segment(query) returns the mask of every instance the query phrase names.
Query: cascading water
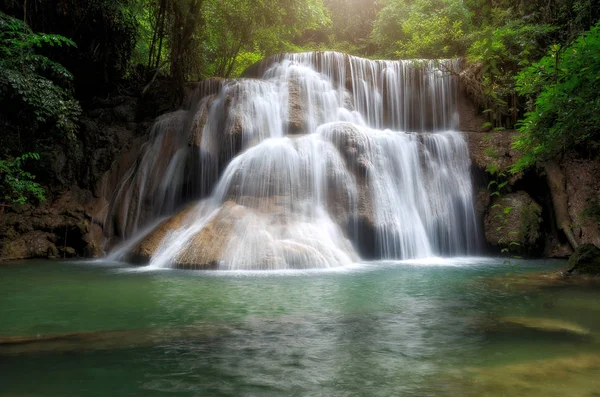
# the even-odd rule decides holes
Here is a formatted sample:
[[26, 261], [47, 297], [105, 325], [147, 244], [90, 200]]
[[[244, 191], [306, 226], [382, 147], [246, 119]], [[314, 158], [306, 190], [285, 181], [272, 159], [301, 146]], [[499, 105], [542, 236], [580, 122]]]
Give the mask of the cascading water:
[[[331, 52], [278, 55], [256, 67], [261, 78], [201, 82], [186, 109], [159, 118], [139, 162], [122, 181], [113, 198], [106, 224], [124, 236], [135, 236], [125, 250], [128, 258], [150, 262], [151, 267], [254, 269], [318, 268], [349, 265], [363, 258], [412, 258], [473, 253], [478, 245], [468, 150], [461, 134], [457, 132], [456, 81], [445, 69], [457, 69], [454, 61], [373, 61]], [[140, 232], [143, 225], [177, 211], [181, 211], [149, 232]]]

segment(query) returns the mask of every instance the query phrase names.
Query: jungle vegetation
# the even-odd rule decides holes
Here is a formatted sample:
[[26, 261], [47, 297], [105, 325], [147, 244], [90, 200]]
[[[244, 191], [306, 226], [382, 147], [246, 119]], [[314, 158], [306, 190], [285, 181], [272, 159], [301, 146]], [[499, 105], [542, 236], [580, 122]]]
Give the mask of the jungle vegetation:
[[85, 104], [91, 97], [106, 95], [115, 90], [134, 89], [142, 93], [157, 80], [166, 79], [170, 82], [173, 104], [181, 102], [185, 82], [211, 77], [237, 77], [248, 66], [272, 54], [291, 51], [334, 50], [372, 58], [464, 58], [461, 78], [465, 79], [487, 120], [485, 127], [491, 130], [517, 128], [521, 132], [515, 144], [523, 156], [514, 171], [520, 171], [570, 150], [583, 150], [590, 156], [598, 156], [600, 100], [600, 0], [169, 0], [0, 0], [0, 129], [0, 173], [3, 201], [10, 202], [44, 198], [32, 174], [44, 175], [44, 156], [38, 155], [54, 145], [78, 147], [78, 119]]

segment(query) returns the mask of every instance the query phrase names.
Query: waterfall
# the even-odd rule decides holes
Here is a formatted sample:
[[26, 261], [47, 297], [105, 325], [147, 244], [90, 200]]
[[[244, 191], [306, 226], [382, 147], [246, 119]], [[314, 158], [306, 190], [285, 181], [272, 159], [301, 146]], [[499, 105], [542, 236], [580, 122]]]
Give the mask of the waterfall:
[[[154, 267], [257, 269], [319, 268], [348, 265], [367, 258], [407, 259], [441, 255], [464, 255], [477, 251], [478, 239], [467, 144], [457, 130], [456, 79], [449, 71], [458, 69], [456, 61], [373, 61], [332, 52], [278, 55], [255, 66], [255, 78], [206, 81], [198, 84], [184, 109], [158, 118], [137, 162], [116, 189], [106, 221], [107, 229], [135, 242], [127, 245], [125, 258], [148, 262]], [[170, 216], [157, 227], [148, 229], [148, 223]]]

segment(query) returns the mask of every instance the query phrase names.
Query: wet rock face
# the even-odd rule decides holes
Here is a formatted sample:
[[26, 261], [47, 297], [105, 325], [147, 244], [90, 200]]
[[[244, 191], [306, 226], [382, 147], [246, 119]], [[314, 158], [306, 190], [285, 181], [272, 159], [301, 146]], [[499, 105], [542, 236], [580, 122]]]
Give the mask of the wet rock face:
[[373, 206], [373, 199], [367, 174], [374, 166], [368, 161], [366, 142], [358, 129], [350, 123], [338, 123], [330, 132], [328, 139], [332, 142], [344, 159], [347, 168], [353, 176], [356, 184], [356, 213], [354, 213], [346, 191], [342, 189], [331, 190], [328, 199], [328, 210], [335, 218], [338, 224], [345, 226], [347, 234], [354, 243], [355, 248], [362, 258], [373, 259], [381, 256], [381, 250], [377, 241], [377, 223], [375, 219], [375, 210]]
[[515, 164], [519, 157], [519, 153], [512, 148], [512, 143], [517, 132], [510, 130], [504, 131], [496, 131], [492, 132], [472, 131], [467, 134], [470, 155], [473, 165], [479, 170], [496, 174], [503, 173], [509, 176], [509, 184], [513, 185], [523, 176], [519, 174], [514, 175], [510, 173], [510, 168]]
[[[228, 200], [203, 229], [191, 237], [191, 241], [186, 246], [174, 259], [174, 266], [179, 268], [196, 269], [209, 269], [217, 267], [231, 236], [231, 232], [235, 221], [245, 215], [245, 207], [236, 204]], [[147, 264], [155, 254], [168, 234], [176, 231], [183, 227], [186, 219], [198, 210], [198, 206], [190, 206], [162, 223], [146, 236], [136, 248], [130, 260], [142, 264]]]
[[59, 251], [54, 243], [56, 240], [56, 236], [51, 233], [39, 231], [32, 231], [21, 235], [16, 238], [5, 243], [0, 254], [0, 258], [11, 259], [42, 258], [47, 258], [58, 257]]
[[589, 160], [585, 159], [566, 158], [561, 167], [565, 175], [566, 183], [566, 192], [568, 200], [569, 210], [569, 214], [573, 222], [572, 229], [579, 243], [590, 243], [600, 247], [600, 220], [598, 217], [600, 214], [600, 161]]
[[167, 234], [180, 228], [186, 218], [190, 214], [194, 207], [188, 207], [179, 213], [163, 222], [159, 225], [140, 242], [134, 250], [132, 256], [128, 259], [135, 263], [144, 264], [148, 263], [153, 255], [156, 251]]
[[512, 253], [529, 254], [534, 253], [538, 248], [539, 243], [542, 236], [541, 224], [542, 220], [541, 215], [542, 211], [541, 206], [532, 199], [526, 192], [520, 191], [507, 194], [493, 201], [484, 221], [484, 228], [486, 240], [490, 245], [501, 248], [508, 248]]
[[46, 203], [36, 209], [30, 205], [18, 206], [12, 211], [0, 215], [0, 260], [9, 260], [35, 258], [89, 257], [101, 256], [102, 252], [100, 248], [102, 241], [101, 227], [93, 223], [90, 215], [81, 204], [90, 194], [80, 190], [79, 195], [72, 192], [66, 193], [53, 203]]
[[288, 134], [297, 134], [306, 133], [307, 126], [306, 117], [306, 107], [303, 100], [300, 87], [298, 81], [298, 77], [290, 79], [288, 83], [288, 93], [289, 97], [288, 110], [288, 115], [289, 119], [288, 124]]
[[246, 207], [240, 206], [228, 200], [221, 208], [218, 213], [202, 230], [192, 237], [191, 241], [175, 259], [175, 264], [177, 268], [192, 269], [213, 269], [218, 267], [219, 263], [223, 256], [229, 242], [232, 236], [232, 231], [236, 222], [247, 214]]
[[599, 248], [593, 244], [587, 243], [579, 246], [569, 259], [568, 265], [569, 267], [569, 273], [588, 275], [600, 276], [600, 248]]

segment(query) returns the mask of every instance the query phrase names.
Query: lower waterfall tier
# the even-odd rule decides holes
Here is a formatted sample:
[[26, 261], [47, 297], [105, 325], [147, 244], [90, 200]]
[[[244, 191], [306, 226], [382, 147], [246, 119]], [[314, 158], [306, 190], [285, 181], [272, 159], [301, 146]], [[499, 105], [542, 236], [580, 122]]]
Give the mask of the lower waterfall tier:
[[376, 130], [345, 122], [322, 124], [314, 134], [267, 139], [243, 152], [232, 160], [224, 172], [211, 197], [188, 207], [162, 223], [146, 236], [134, 249], [133, 257], [137, 261], [149, 262], [153, 267], [213, 268], [230, 270], [249, 269], [306, 269], [348, 265], [362, 258], [415, 258], [432, 256], [465, 254], [476, 249], [478, 237], [473, 207], [468, 154], [465, 142], [459, 133], [449, 131], [431, 134], [414, 134]]

